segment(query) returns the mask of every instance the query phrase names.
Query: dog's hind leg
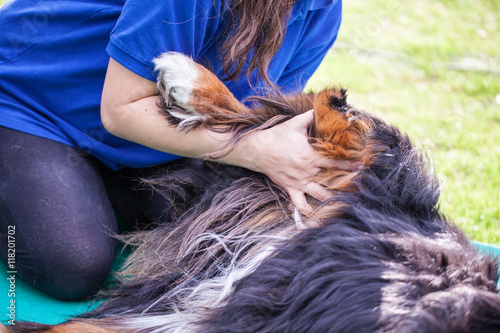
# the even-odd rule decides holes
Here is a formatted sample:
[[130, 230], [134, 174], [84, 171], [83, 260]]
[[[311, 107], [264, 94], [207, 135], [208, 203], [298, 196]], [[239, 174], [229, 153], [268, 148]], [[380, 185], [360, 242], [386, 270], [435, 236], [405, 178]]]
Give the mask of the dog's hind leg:
[[[134, 330], [124, 327], [117, 326], [109, 329], [110, 325], [100, 325], [100, 320], [90, 319], [78, 319], [76, 320], [71, 320], [67, 322], [55, 325], [50, 325], [27, 322], [17, 322], [16, 325], [10, 326], [2, 326], [0, 323], [0, 333], [35, 333], [33, 332], [42, 333], [76, 333], [74, 332], [83, 333], [132, 333]], [[109, 327], [102, 327], [107, 326]]]

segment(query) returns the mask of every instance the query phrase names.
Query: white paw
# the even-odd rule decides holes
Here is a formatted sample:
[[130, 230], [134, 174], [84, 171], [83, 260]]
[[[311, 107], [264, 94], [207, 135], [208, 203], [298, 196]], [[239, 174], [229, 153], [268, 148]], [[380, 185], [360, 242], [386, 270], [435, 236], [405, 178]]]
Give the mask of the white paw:
[[168, 106], [172, 107], [170, 113], [173, 117], [178, 118], [182, 122], [177, 126], [181, 127], [189, 123], [196, 123], [204, 120], [204, 116], [198, 113], [193, 106], [192, 94], [198, 78], [200, 74], [196, 65], [192, 59], [180, 53], [172, 52], [167, 52], [154, 59], [155, 69], [158, 73], [158, 83], [157, 81], [158, 90]]
[[154, 59], [155, 69], [158, 73], [158, 89], [165, 101], [173, 103], [184, 109], [193, 111], [193, 109], [190, 105], [191, 96], [194, 86], [199, 75], [198, 70], [192, 59], [182, 54], [174, 52], [167, 52]]

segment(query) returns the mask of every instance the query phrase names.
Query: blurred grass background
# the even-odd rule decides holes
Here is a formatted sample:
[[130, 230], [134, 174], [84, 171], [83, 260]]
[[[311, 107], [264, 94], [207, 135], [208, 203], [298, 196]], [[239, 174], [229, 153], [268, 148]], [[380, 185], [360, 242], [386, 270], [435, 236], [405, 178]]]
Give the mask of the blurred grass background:
[[440, 204], [443, 211], [475, 240], [500, 245], [500, 0], [401, 1], [388, 0], [345, 0], [343, 21], [337, 42], [307, 86], [315, 91], [326, 85], [341, 84], [348, 89], [350, 104], [378, 115], [410, 135], [432, 158], [443, 187]]
[[413, 1], [391, 0], [345, 0], [343, 21], [337, 42], [309, 83], [308, 89], [320, 89], [327, 85], [340, 84], [349, 89], [349, 103], [378, 115], [408, 133], [429, 152], [443, 185], [441, 204], [444, 211], [475, 240], [500, 245], [500, 0], [427, 0]]

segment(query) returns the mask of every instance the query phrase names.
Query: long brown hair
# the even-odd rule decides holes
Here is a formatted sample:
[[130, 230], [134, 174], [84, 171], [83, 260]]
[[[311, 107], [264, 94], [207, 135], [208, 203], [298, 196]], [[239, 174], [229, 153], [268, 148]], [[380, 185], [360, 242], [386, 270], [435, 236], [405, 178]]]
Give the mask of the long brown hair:
[[[273, 57], [282, 45], [286, 32], [286, 26], [295, 0], [226, 0], [223, 6], [227, 6], [227, 13], [230, 17], [228, 25], [224, 35], [225, 40], [221, 48], [223, 68], [228, 80], [232, 80], [243, 74], [250, 75], [254, 69], [267, 85], [274, 86], [267, 74], [269, 65]], [[244, 66], [250, 55], [249, 66], [243, 71]]]

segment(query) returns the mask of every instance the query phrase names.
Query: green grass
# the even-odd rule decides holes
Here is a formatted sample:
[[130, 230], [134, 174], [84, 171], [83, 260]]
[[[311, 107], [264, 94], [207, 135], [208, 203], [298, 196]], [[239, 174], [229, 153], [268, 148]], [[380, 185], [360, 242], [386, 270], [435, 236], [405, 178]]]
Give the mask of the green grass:
[[431, 156], [443, 185], [443, 190], [440, 203], [444, 212], [476, 240], [500, 245], [500, 4], [497, 0], [411, 1], [376, 1], [344, 0], [344, 18], [337, 42], [309, 83], [308, 88], [315, 90], [330, 84], [340, 84], [349, 88], [349, 103], [378, 115], [411, 135]]

